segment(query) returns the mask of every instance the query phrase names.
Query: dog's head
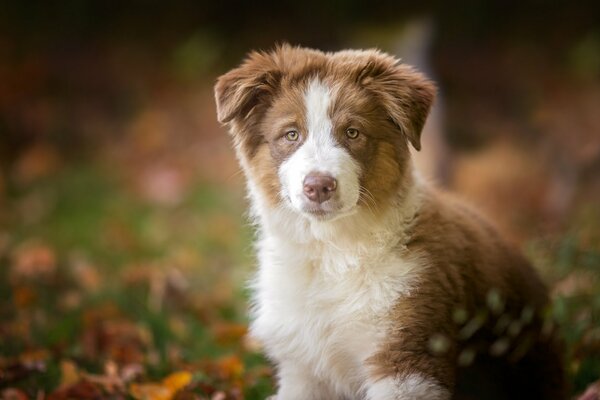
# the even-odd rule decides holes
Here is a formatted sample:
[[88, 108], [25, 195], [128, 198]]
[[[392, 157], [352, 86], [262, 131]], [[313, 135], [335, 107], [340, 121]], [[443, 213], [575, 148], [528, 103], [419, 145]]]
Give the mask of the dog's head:
[[239, 157], [251, 183], [270, 206], [284, 205], [311, 219], [328, 220], [352, 213], [360, 207], [376, 209], [400, 189], [406, 173], [409, 159], [408, 143], [420, 150], [420, 133], [435, 95], [434, 85], [419, 73], [390, 56], [375, 50], [328, 53], [285, 45], [267, 53], [252, 52], [242, 65], [219, 78], [215, 90], [219, 122], [229, 124]]

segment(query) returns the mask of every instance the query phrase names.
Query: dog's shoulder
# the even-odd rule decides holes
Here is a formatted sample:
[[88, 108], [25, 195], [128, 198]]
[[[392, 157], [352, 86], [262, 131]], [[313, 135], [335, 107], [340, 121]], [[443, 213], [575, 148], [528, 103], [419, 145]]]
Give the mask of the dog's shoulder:
[[509, 240], [503, 232], [474, 207], [455, 195], [428, 187], [424, 192], [420, 209], [412, 226], [407, 245], [409, 252], [423, 254], [428, 263], [431, 276], [439, 286], [441, 278], [456, 286], [466, 285], [475, 290], [476, 297], [485, 298], [490, 289], [499, 291], [507, 296], [534, 299], [536, 304], [541, 306], [546, 300], [546, 290], [533, 267], [517, 246]]

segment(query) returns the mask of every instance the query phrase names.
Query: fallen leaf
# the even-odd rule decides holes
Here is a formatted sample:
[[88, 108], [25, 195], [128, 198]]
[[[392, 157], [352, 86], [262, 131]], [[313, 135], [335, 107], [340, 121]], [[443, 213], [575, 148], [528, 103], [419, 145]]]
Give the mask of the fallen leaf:
[[34, 349], [20, 354], [19, 357], [20, 362], [27, 365], [34, 365], [43, 364], [46, 360], [50, 359], [51, 355], [49, 351], [45, 349]]
[[144, 368], [141, 364], [137, 364], [127, 364], [122, 367], [120, 372], [120, 376], [123, 382], [129, 382], [135, 379], [144, 373]]
[[63, 360], [60, 362], [61, 378], [59, 387], [64, 388], [71, 386], [77, 383], [80, 379], [80, 374], [75, 363], [69, 360]]
[[247, 334], [247, 326], [243, 324], [239, 324], [226, 322], [219, 322], [221, 323], [216, 323], [212, 329], [213, 334], [215, 337], [218, 343], [223, 345], [237, 343], [241, 342], [243, 337]]
[[95, 266], [88, 262], [82, 259], [75, 259], [71, 269], [77, 282], [78, 282], [81, 287], [87, 291], [94, 292], [100, 288], [102, 281], [99, 273]]
[[593, 294], [598, 280], [596, 275], [590, 271], [572, 271], [564, 278], [555, 284], [552, 290], [552, 296], [555, 297], [560, 296], [565, 297], [586, 294]]
[[163, 385], [164, 385], [174, 391], [176, 391], [186, 386], [191, 382], [192, 378], [192, 374], [187, 371], [180, 371], [171, 374], [163, 380]]
[[69, 400], [73, 399], [92, 400], [100, 399], [104, 397], [101, 389], [96, 385], [86, 380], [80, 380], [79, 382], [66, 388], [61, 388], [50, 394], [47, 398], [47, 400]]
[[135, 398], [141, 400], [171, 400], [179, 390], [190, 384], [192, 380], [192, 373], [185, 371], [179, 371], [171, 374], [164, 378], [161, 383], [132, 383], [129, 388], [130, 394]]
[[138, 182], [142, 196], [146, 199], [159, 205], [173, 206], [179, 204], [183, 199], [188, 189], [189, 183], [189, 179], [183, 171], [175, 166], [165, 165], [157, 165], [155, 164], [150, 166], [140, 174]]
[[219, 374], [225, 379], [232, 380], [237, 379], [241, 377], [244, 371], [244, 367], [242, 362], [239, 357], [235, 355], [227, 356], [218, 359], [216, 364]]
[[34, 240], [32, 241], [23, 243], [14, 250], [12, 256], [12, 261], [11, 278], [17, 280], [23, 278], [35, 278], [46, 277], [55, 272], [56, 266], [56, 258], [54, 250], [49, 246], [43, 243]]
[[24, 308], [32, 305], [36, 302], [37, 298], [37, 294], [33, 288], [27, 285], [16, 285], [13, 289], [13, 299], [14, 303], [17, 308]]
[[109, 393], [115, 393], [121, 390], [124, 390], [125, 386], [123, 381], [118, 373], [118, 367], [114, 361], [110, 361], [110, 360], [105, 363], [104, 368], [104, 375], [100, 375], [85, 373], [81, 374], [84, 379], [103, 388], [103, 389]]
[[15, 176], [19, 182], [27, 184], [41, 177], [47, 176], [55, 172], [58, 168], [60, 164], [60, 157], [55, 148], [47, 144], [40, 143], [32, 146], [25, 151], [18, 159], [14, 168]]
[[217, 391], [219, 392], [216, 392], [212, 395], [211, 400], [226, 400], [226, 396], [227, 397], [225, 393], [221, 391]]
[[171, 400], [174, 394], [172, 390], [166, 387], [161, 384], [152, 383], [148, 383], [142, 384], [132, 383], [129, 388], [129, 394], [136, 399], [141, 400]]
[[84, 342], [84, 352], [89, 358], [94, 358], [102, 355], [120, 364], [142, 363], [145, 357], [144, 353], [147, 349], [152, 340], [150, 332], [145, 328], [123, 318], [116, 318], [108, 320], [95, 322], [85, 329], [83, 340]]
[[28, 396], [21, 390], [16, 388], [7, 388], [1, 391], [0, 394], [0, 398], [3, 400], [28, 400]]

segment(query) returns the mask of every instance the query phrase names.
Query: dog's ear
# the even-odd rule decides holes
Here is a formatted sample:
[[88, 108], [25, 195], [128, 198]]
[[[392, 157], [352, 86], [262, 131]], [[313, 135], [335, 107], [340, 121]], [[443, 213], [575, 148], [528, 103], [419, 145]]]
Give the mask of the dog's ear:
[[215, 93], [218, 121], [225, 124], [235, 119], [246, 119], [254, 108], [268, 101], [269, 97], [276, 91], [281, 75], [272, 59], [265, 53], [252, 52], [240, 67], [232, 70], [218, 78], [214, 89]]
[[436, 92], [435, 85], [423, 75], [407, 65], [398, 63], [399, 61], [389, 56], [376, 52], [358, 72], [357, 77], [357, 82], [372, 91], [379, 99], [382, 105], [386, 110], [391, 120], [404, 134], [408, 140], [416, 150], [421, 150], [420, 140], [421, 132], [434, 100]]

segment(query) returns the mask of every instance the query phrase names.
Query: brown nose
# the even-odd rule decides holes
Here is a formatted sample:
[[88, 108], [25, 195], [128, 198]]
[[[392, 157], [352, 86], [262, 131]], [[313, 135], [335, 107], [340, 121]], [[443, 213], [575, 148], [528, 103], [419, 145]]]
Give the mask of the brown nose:
[[312, 173], [307, 175], [304, 181], [304, 186], [303, 188], [305, 196], [310, 200], [314, 202], [322, 203], [331, 198], [333, 193], [337, 187], [337, 181], [332, 176]]

